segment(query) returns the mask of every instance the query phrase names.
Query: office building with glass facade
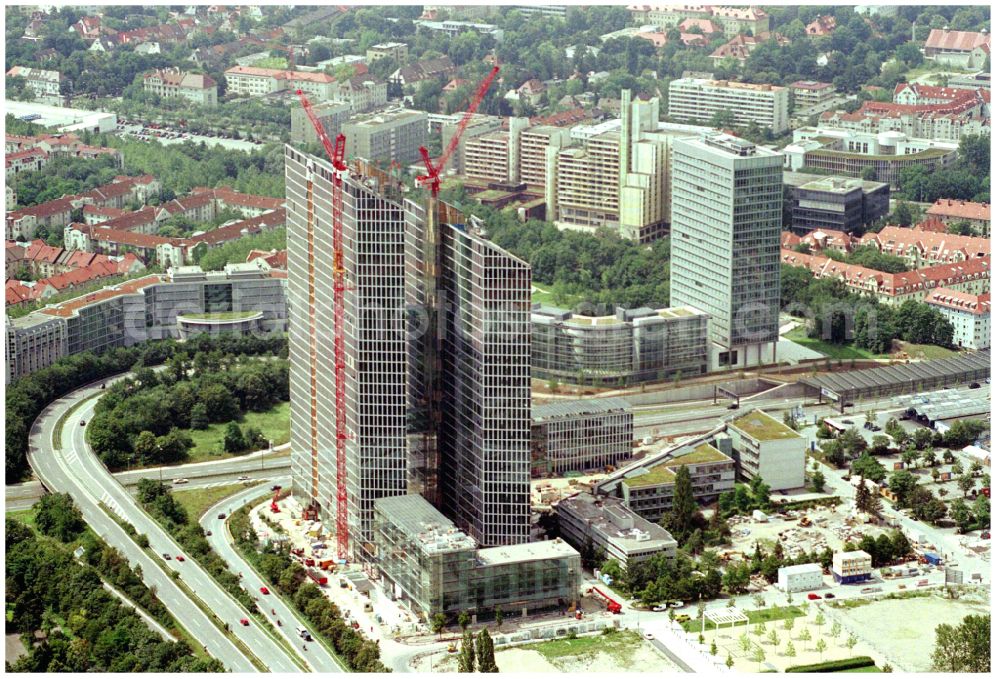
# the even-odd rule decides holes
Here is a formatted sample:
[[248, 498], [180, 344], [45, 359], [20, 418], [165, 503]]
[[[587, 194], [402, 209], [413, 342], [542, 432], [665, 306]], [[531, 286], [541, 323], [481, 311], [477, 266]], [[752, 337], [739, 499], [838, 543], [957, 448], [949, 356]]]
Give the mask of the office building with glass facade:
[[783, 155], [726, 134], [674, 141], [671, 167], [672, 197], [670, 295], [672, 304], [695, 307], [711, 315], [708, 325], [709, 339], [713, 345], [709, 361], [710, 370], [752, 366], [775, 362], [778, 333]]
[[534, 478], [573, 471], [601, 470], [608, 466], [616, 466], [631, 456], [633, 439], [633, 412], [629, 402], [619, 397], [570, 401], [560, 401], [532, 407], [531, 446], [531, 471]]

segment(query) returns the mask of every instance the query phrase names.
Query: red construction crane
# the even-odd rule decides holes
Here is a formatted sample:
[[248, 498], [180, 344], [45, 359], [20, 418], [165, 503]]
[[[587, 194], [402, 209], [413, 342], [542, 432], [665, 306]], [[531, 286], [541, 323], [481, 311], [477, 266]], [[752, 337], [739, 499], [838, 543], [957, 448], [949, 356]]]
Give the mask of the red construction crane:
[[500, 70], [500, 66], [494, 66], [488, 75], [480, 84], [468, 108], [460, 122], [457, 129], [445, 151], [439, 159], [435, 167], [426, 148], [421, 146], [419, 150], [427, 170], [427, 174], [417, 176], [418, 181], [430, 186], [433, 198], [438, 196], [440, 189], [440, 174], [457, 147], [473, 115], [479, 107], [492, 82]]
[[345, 136], [338, 133], [335, 143], [330, 140], [323, 126], [316, 116], [308, 99], [302, 91], [297, 90], [301, 103], [323, 146], [334, 169], [332, 191], [333, 267], [335, 395], [336, 467], [337, 474], [336, 527], [338, 558], [347, 560], [348, 542], [346, 448], [347, 441], [344, 342], [344, 293], [346, 289], [343, 248], [342, 217], [343, 194], [342, 175], [347, 169], [345, 161]]

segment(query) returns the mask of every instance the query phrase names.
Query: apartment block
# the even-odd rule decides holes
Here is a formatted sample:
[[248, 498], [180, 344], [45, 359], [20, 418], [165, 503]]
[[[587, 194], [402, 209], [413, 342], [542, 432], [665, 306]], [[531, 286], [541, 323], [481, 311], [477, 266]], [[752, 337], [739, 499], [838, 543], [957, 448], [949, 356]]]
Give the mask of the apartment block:
[[794, 107], [796, 112], [809, 110], [832, 103], [836, 98], [836, 87], [831, 83], [812, 81], [798, 81], [789, 85]]
[[356, 114], [371, 111], [385, 106], [388, 100], [388, 84], [384, 81], [378, 80], [366, 74], [352, 77], [340, 82], [333, 83], [333, 98], [337, 101], [348, 103], [351, 107], [351, 111]]
[[767, 31], [769, 27], [769, 16], [761, 9], [754, 7], [726, 7], [702, 5], [630, 5], [628, 9], [632, 15], [634, 22], [642, 24], [652, 24], [662, 27], [673, 27], [688, 19], [710, 19], [723, 28], [726, 38], [749, 32], [752, 36]]
[[799, 488], [804, 485], [806, 440], [802, 435], [759, 409], [726, 423], [726, 432], [731, 437], [734, 456], [737, 461], [740, 477], [747, 481], [757, 474], [774, 491]]
[[[334, 139], [341, 131], [345, 123], [349, 121], [353, 112], [351, 104], [344, 102], [325, 102], [313, 105], [312, 109], [314, 114], [320, 122], [329, 138]], [[294, 103], [291, 108], [291, 134], [290, 139], [292, 143], [320, 143], [319, 138], [309, 118], [300, 103]]]
[[18, 318], [5, 317], [7, 351], [6, 356], [6, 385], [21, 377], [53, 364], [57, 360], [67, 355], [68, 347], [66, 323], [59, 318], [48, 315], [34, 313]]
[[6, 77], [21, 77], [25, 79], [27, 85], [32, 91], [39, 102], [61, 104], [64, 98], [61, 94], [61, 85], [67, 79], [58, 71], [19, 66], [15, 66], [6, 72]]
[[927, 216], [938, 219], [948, 224], [963, 222], [968, 222], [975, 231], [985, 237], [989, 237], [991, 232], [990, 204], [946, 198], [940, 198], [927, 209]]
[[621, 479], [611, 484], [616, 494], [627, 508], [650, 521], [659, 522], [664, 514], [672, 508], [677, 470], [682, 466], [686, 466], [691, 476], [694, 498], [700, 502], [713, 502], [724, 492], [732, 490], [735, 486], [736, 472], [734, 460], [720, 451], [708, 441], [670, 452], [669, 456], [657, 454], [650, 455], [640, 466], [631, 465], [623, 474]]
[[419, 147], [427, 143], [427, 116], [425, 112], [406, 109], [393, 109], [384, 112], [357, 117], [344, 124], [342, 129], [346, 137], [347, 148], [351, 149], [351, 154], [368, 160], [386, 163], [394, 161], [404, 165], [420, 160]]
[[172, 97], [179, 97], [187, 100], [196, 105], [212, 107], [218, 105], [218, 89], [214, 80], [206, 75], [186, 72], [176, 68], [158, 69], [145, 75], [143, 81], [143, 88], [145, 92], [155, 94], [163, 98]]
[[696, 308], [709, 314], [708, 333], [713, 346], [708, 370], [714, 370], [773, 362], [778, 338], [780, 240], [782, 213], [782, 155], [726, 134], [694, 139], [679, 139], [673, 143], [671, 159], [671, 265], [670, 296], [674, 304]]
[[[476, 148], [475, 142], [482, 136], [492, 133], [500, 133], [504, 119], [500, 117], [480, 114], [474, 114], [469, 120], [454, 152], [445, 169], [461, 174], [466, 173], [466, 160], [482, 166], [487, 163], [479, 159], [483, 153], [493, 153], [493, 159], [499, 161], [495, 153], [500, 149], [470, 150], [470, 144]], [[515, 131], [526, 125], [526, 119], [507, 118], [508, 123], [513, 126], [506, 131], [508, 139], [504, 157], [501, 164], [492, 171], [496, 175], [503, 174], [504, 178], [496, 181], [505, 181], [510, 169], [509, 153], [511, 141], [516, 145], [518, 138]], [[449, 116], [441, 116], [440, 130], [443, 149], [447, 148], [455, 135], [463, 117], [460, 113]], [[523, 126], [516, 121], [525, 120]], [[438, 116], [432, 114], [428, 119]]]
[[603, 549], [608, 558], [617, 561], [622, 568], [640, 563], [660, 554], [671, 560], [676, 558], [677, 542], [669, 532], [658, 524], [648, 521], [627, 508], [620, 500], [609, 497], [597, 497], [589, 493], [582, 492], [576, 495], [560, 500], [555, 506], [561, 533], [569, 543], [582, 550], [589, 544], [595, 549]]
[[556, 168], [555, 157], [549, 158], [547, 149], [551, 147], [555, 153], [570, 142], [570, 130], [554, 126], [534, 126], [521, 131], [519, 143], [520, 159], [520, 180], [530, 186], [539, 186], [546, 187], [547, 202], [550, 202], [547, 195], [552, 194], [554, 201]]
[[581, 384], [619, 385], [702, 375], [708, 371], [708, 314], [691, 307], [617, 309], [615, 315], [595, 317], [576, 315], [567, 310], [537, 305], [532, 308], [532, 373], [535, 378]]
[[393, 59], [401, 63], [405, 62], [408, 56], [408, 47], [406, 43], [396, 42], [388, 42], [374, 45], [368, 48], [365, 55], [365, 59], [367, 63], [371, 63], [376, 60], [384, 58]]
[[615, 467], [632, 455], [633, 433], [633, 419], [632, 408], [628, 401], [620, 398], [603, 398], [551, 403], [532, 407], [531, 444], [531, 471], [533, 477], [543, 477], [554, 474], [561, 475], [570, 471], [600, 470], [609, 466]]
[[579, 553], [562, 539], [483, 549], [477, 549], [475, 540], [464, 533], [419, 494], [380, 498], [375, 504], [375, 565], [386, 594], [405, 603], [420, 620], [428, 621], [438, 612], [452, 617], [464, 612], [471, 614], [473, 623], [493, 621], [497, 609], [509, 617], [568, 610], [576, 607], [580, 596], [581, 566]]
[[286, 89], [293, 90], [301, 90], [314, 96], [321, 100], [333, 100], [337, 80], [326, 73], [284, 70], [249, 66], [235, 66], [228, 69], [224, 73], [227, 85], [227, 93], [259, 97]]
[[502, 131], [485, 134], [462, 142], [465, 146], [464, 161], [464, 174], [467, 179], [488, 182], [507, 182], [509, 173], [510, 133]]
[[951, 290], [939, 290], [928, 293], [924, 301], [944, 315], [954, 329], [953, 342], [958, 348], [977, 350], [989, 349], [991, 345], [990, 334], [990, 296], [988, 292], [977, 295]]
[[718, 112], [731, 112], [735, 124], [741, 126], [753, 123], [779, 134], [788, 130], [789, 88], [765, 84], [754, 84], [696, 78], [681, 78], [669, 82], [669, 106], [668, 113], [671, 119], [710, 122]]
[[579, 145], [566, 148], [556, 153], [557, 174], [555, 182], [555, 202], [546, 206], [553, 215], [553, 220], [571, 228], [583, 228], [589, 230], [604, 226], [617, 226], [619, 218], [619, 193], [612, 182], [619, 176], [620, 166], [619, 149], [621, 140], [620, 133], [611, 126], [606, 132], [599, 124]]

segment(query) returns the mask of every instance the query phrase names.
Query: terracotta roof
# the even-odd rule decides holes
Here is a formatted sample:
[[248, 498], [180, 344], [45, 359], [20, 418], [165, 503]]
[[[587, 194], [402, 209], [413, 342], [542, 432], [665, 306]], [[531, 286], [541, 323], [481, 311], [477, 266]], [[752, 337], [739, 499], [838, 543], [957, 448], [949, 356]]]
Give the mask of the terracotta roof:
[[100, 241], [112, 242], [147, 249], [155, 249], [158, 245], [169, 244], [177, 245], [179, 240], [165, 237], [109, 228], [105, 226], [97, 225], [93, 226], [77, 225], [78, 228], [86, 233], [93, 239]]
[[990, 35], [976, 32], [960, 31], [948, 31], [940, 29], [931, 29], [925, 44], [925, 48], [958, 51], [971, 51], [977, 46], [989, 43]]
[[781, 248], [785, 249], [794, 250], [796, 246], [800, 244], [801, 240], [801, 237], [789, 231], [783, 231], [781, 234]]
[[97, 302], [128, 294], [133, 294], [148, 286], [161, 281], [161, 277], [157, 275], [152, 275], [122, 283], [111, 288], [102, 290], [67, 301], [53, 307], [42, 309], [40, 312], [55, 316], [68, 317], [73, 315], [80, 309]]
[[101, 223], [97, 225], [103, 227], [114, 230], [129, 231], [147, 225], [154, 223], [156, 220], [156, 208], [147, 206], [136, 211], [128, 212], [123, 215]]
[[923, 221], [912, 226], [913, 230], [937, 233], [948, 233], [948, 225], [937, 217], [928, 217]]
[[191, 73], [174, 68], [172, 69], [158, 69], [144, 75], [144, 80], [149, 80], [153, 78], [158, 78], [166, 84], [173, 86], [191, 89], [208, 89], [216, 86], [216, 82], [207, 75]]
[[68, 213], [72, 211], [73, 207], [71, 198], [67, 197], [63, 197], [32, 206], [9, 212], [7, 216], [8, 221], [16, 220], [29, 215], [39, 218], [48, 217], [65, 212]]
[[709, 19], [693, 18], [686, 18], [678, 26], [679, 31], [684, 32], [690, 32], [690, 29], [694, 28], [698, 28], [706, 35], [708, 35], [719, 32], [719, 28]]
[[212, 194], [215, 199], [227, 205], [273, 210], [281, 208], [284, 204], [285, 200], [281, 198], [273, 198], [251, 194], [241, 193], [227, 187], [220, 187], [212, 191]]
[[990, 312], [990, 293], [984, 293], [977, 295], [956, 290], [946, 289], [940, 289], [929, 292], [924, 301], [929, 304], [940, 306], [977, 315], [982, 315]]
[[39, 157], [42, 158], [47, 158], [48, 154], [44, 150], [35, 148], [25, 150], [9, 154], [5, 154], [5, 166], [10, 167], [14, 161], [18, 161], [23, 159]]
[[287, 269], [287, 250], [269, 251], [253, 250], [249, 253], [246, 261], [250, 262], [261, 258], [266, 263], [273, 269]]
[[833, 32], [837, 25], [836, 18], [830, 14], [826, 16], [821, 16], [806, 26], [805, 30], [808, 35], [827, 35]]
[[990, 204], [970, 202], [950, 199], [938, 199], [927, 211], [927, 216], [938, 216], [944, 218], [990, 221]]
[[896, 226], [886, 226], [878, 233], [866, 233], [860, 240], [863, 245], [874, 244], [883, 252], [899, 255], [904, 255], [912, 249], [916, 249], [925, 257], [940, 261], [944, 260], [952, 261], [955, 253], [960, 254], [962, 259], [973, 257], [982, 257], [990, 255], [990, 238], [985, 238], [944, 233], [936, 233]]

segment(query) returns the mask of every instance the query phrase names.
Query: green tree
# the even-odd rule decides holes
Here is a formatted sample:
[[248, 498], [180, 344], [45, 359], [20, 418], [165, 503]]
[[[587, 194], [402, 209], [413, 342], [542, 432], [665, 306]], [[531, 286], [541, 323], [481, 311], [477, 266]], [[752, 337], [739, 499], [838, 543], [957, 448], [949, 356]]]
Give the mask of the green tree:
[[82, 514], [69, 495], [65, 493], [44, 494], [36, 505], [35, 524], [40, 531], [45, 535], [56, 538], [63, 542], [68, 542], [75, 539], [86, 527]]
[[769, 633], [767, 638], [769, 643], [772, 645], [777, 646], [779, 642], [778, 634], [776, 629], [772, 628]]
[[466, 673], [472, 673], [476, 671], [476, 654], [474, 638], [471, 631], [465, 629], [458, 658], [458, 666], [459, 672]]
[[845, 644], [849, 650], [853, 650], [854, 646], [858, 643], [858, 639], [852, 631], [845, 642]]
[[758, 671], [760, 671], [760, 667], [762, 663], [766, 660], [766, 655], [764, 650], [762, 646], [757, 645], [754, 648], [750, 659], [758, 664]]
[[479, 672], [484, 673], [498, 673], [499, 671], [495, 661], [494, 644], [488, 631], [485, 627], [478, 635], [476, 651], [478, 658], [479, 668]]
[[888, 473], [885, 467], [874, 458], [866, 453], [851, 463], [851, 473], [857, 475], [861, 475], [877, 483], [881, 483], [884, 480]]
[[961, 474], [957, 481], [959, 489], [963, 492], [963, 496], [967, 496], [969, 492], [976, 486], [976, 482], [971, 473]]
[[820, 659], [822, 662], [824, 652], [827, 648], [827, 644], [824, 638], [819, 638], [816, 643], [816, 647], [815, 647], [817, 651], [820, 655]]
[[440, 637], [445, 627], [447, 620], [444, 614], [440, 612], [433, 615], [430, 620], [430, 627], [432, 631]]
[[786, 647], [785, 652], [786, 657], [796, 657], [796, 651], [794, 646], [791, 640], [789, 640]]
[[667, 528], [679, 543], [685, 543], [693, 531], [695, 524], [695, 516], [698, 512], [691, 481], [690, 472], [686, 465], [681, 465], [676, 471], [673, 501], [671, 511], [663, 517]]
[[497, 605], [494, 610], [494, 617], [498, 630], [500, 629], [503, 623], [504, 617], [502, 609]]
[[458, 616], [458, 623], [461, 628], [463, 632], [467, 629], [471, 622], [471, 618], [470, 614], [466, 611], [461, 611]]
[[247, 446], [242, 432], [239, 426], [236, 422], [229, 422], [224, 433], [223, 446], [224, 451], [230, 453], [242, 452]]
[[953, 500], [949, 509], [949, 515], [962, 530], [970, 521], [972, 516], [971, 511], [963, 498], [957, 498]]
[[726, 664], [727, 668], [731, 669], [734, 665], [735, 664], [731, 654], [727, 654]]

